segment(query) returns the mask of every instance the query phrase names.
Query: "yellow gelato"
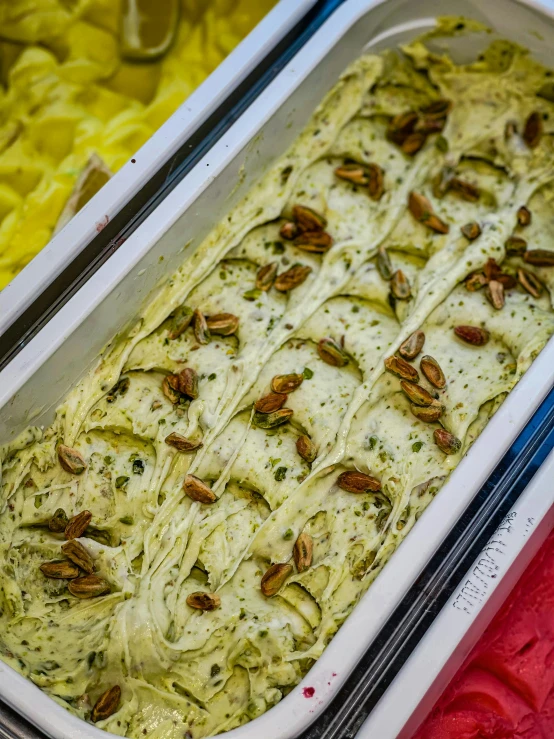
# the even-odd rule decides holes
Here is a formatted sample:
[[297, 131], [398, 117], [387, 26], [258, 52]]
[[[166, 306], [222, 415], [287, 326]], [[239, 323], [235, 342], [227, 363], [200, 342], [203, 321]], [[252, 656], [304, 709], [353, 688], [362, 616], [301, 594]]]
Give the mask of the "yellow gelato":
[[[182, 0], [174, 41], [165, 56], [139, 62], [122, 60], [121, 19], [131, 0], [77, 0], [72, 4], [61, 0], [0, 0], [0, 229], [0, 290], [49, 242], [59, 218], [91, 156], [96, 154], [111, 172], [117, 171], [215, 68], [276, 2], [273, 0]], [[142, 19], [151, 0], [140, 0], [136, 3]]]

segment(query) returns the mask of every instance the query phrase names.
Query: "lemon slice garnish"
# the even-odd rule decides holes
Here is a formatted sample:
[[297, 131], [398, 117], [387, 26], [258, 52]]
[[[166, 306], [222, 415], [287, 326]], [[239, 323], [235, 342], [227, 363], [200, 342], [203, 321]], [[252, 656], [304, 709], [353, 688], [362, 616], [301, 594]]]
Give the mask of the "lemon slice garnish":
[[82, 172], [78, 178], [71, 194], [57, 221], [54, 233], [60, 231], [71, 219], [103, 186], [110, 178], [112, 174], [98, 155], [93, 154]]
[[137, 61], [146, 60], [152, 60], [163, 56], [169, 49], [175, 37], [179, 18], [179, 0], [123, 0], [121, 24], [121, 53], [124, 58]]

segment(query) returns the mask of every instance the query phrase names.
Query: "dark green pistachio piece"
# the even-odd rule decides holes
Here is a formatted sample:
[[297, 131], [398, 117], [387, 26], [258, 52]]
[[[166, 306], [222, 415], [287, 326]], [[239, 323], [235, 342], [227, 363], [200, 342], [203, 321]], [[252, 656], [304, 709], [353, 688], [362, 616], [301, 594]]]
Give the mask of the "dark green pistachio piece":
[[281, 408], [281, 409], [271, 413], [266, 413], [255, 411], [253, 419], [253, 423], [258, 427], [264, 429], [270, 429], [288, 422], [291, 418], [293, 414], [293, 410], [288, 408]]
[[48, 524], [49, 530], [56, 533], [60, 533], [64, 531], [66, 527], [68, 522], [68, 517], [63, 508], [58, 508], [50, 520]]
[[123, 377], [115, 384], [106, 397], [106, 401], [109, 403], [114, 403], [117, 397], [125, 395], [129, 388], [130, 384], [130, 379], [127, 377]]
[[331, 338], [326, 337], [320, 340], [317, 348], [320, 358], [326, 363], [332, 366], [338, 367], [342, 367], [348, 364], [349, 360], [348, 356], [337, 342]]
[[176, 339], [184, 333], [191, 323], [193, 316], [193, 312], [191, 308], [185, 305], [180, 305], [173, 313], [171, 317], [168, 335], [168, 339], [172, 340]]

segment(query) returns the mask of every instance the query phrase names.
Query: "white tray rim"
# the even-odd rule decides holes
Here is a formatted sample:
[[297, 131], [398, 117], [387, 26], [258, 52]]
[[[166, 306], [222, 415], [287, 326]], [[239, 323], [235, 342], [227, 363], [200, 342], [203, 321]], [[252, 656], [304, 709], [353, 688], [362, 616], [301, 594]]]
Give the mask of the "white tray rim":
[[[516, 516], [510, 538], [502, 538], [506, 547], [497, 561], [496, 578], [494, 582], [488, 581], [489, 587], [485, 597], [473, 605], [471, 615], [454, 607], [463, 595], [463, 590], [482, 557], [482, 551], [462, 579], [454, 592], [360, 729], [356, 739], [371, 739], [376, 736], [382, 739], [408, 739], [412, 736], [416, 721], [409, 728], [405, 725], [417, 713], [417, 722], [425, 718], [425, 712], [418, 707], [437, 678], [443, 683], [441, 672], [490, 603], [495, 603], [495, 596], [500, 589], [505, 590], [512, 587], [522, 572], [513, 573], [511, 569], [523, 550], [548, 516], [554, 520], [554, 449], [549, 455], [510, 511], [507, 517]], [[538, 540], [533, 545], [532, 554], [537, 552], [544, 539], [538, 535]], [[464, 657], [476, 641], [475, 637], [463, 649]], [[432, 706], [435, 701], [430, 699], [425, 702]], [[528, 554], [525, 559], [531, 561], [532, 555]], [[548, 536], [548, 528], [544, 527], [544, 533]], [[464, 662], [461, 656], [456, 662]]]
[[[361, 657], [448, 532], [454, 525], [551, 388], [551, 368], [554, 362], [554, 336], [498, 411], [432, 503], [386, 566], [387, 578], [378, 577], [303, 681], [282, 701], [252, 722], [224, 734], [231, 739], [292, 739], [306, 729], [329, 704]], [[233, 158], [233, 149], [238, 150], [255, 136], [271, 115], [316, 66], [343, 34], [364, 15], [390, 0], [347, 0], [332, 15], [259, 97], [131, 237], [89, 281], [29, 343], [0, 374], [0, 409], [40, 367], [157, 241], [178, 216], [190, 206], [207, 185]], [[113, 736], [75, 718], [25, 678], [0, 662], [0, 697], [54, 739], [65, 739], [68, 735], [86, 739], [98, 739]], [[549, 15], [546, 5], [532, 0], [510, 0]], [[306, 687], [315, 687], [315, 695], [308, 699], [303, 692]], [[437, 520], [443, 533], [437, 537]]]
[[149, 180], [161, 164], [172, 156], [248, 75], [309, 10], [318, 0], [280, 0], [275, 6], [150, 138], [110, 180], [23, 269], [0, 292], [0, 337], [46, 289], [71, 261], [77, 257], [97, 234]]

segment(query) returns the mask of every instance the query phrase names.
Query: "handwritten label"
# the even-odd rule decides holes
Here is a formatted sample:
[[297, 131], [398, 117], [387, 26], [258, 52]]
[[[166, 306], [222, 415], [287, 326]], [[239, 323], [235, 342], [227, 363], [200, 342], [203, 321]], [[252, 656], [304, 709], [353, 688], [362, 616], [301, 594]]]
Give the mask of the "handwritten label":
[[498, 576], [505, 555], [507, 544], [507, 539], [513, 531], [513, 524], [518, 515], [515, 510], [506, 515], [492, 537], [482, 551], [479, 559], [472, 569], [459, 591], [452, 604], [454, 608], [471, 615], [476, 606], [483, 602]]

